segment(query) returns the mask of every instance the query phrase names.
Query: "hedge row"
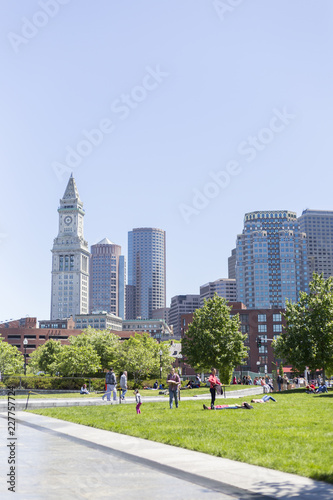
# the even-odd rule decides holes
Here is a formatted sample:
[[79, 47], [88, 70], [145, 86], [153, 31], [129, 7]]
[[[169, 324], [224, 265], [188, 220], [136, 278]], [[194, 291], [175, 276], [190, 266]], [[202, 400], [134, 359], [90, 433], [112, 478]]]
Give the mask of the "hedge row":
[[[89, 379], [85, 378], [72, 378], [50, 377], [27, 377], [11, 376], [6, 379], [2, 385], [5, 387], [12, 387], [19, 388], [28, 389], [55, 390], [79, 390], [85, 382], [89, 388]], [[104, 390], [104, 379], [92, 378], [90, 379], [91, 385], [91, 390], [100, 391]], [[19, 383], [21, 378], [21, 384]]]
[[[90, 391], [103, 391], [105, 387], [105, 378], [88, 378], [84, 377], [80, 378], [68, 378], [41, 376], [7, 376], [0, 384], [0, 388], [13, 387], [18, 388], [27, 389], [54, 390], [79, 390], [85, 382], [89, 388], [89, 379], [90, 381]], [[167, 388], [166, 380], [164, 379], [147, 379], [138, 383], [133, 380], [128, 380], [128, 390], [132, 390], [138, 388], [148, 387], [152, 388], [156, 380], [157, 380], [159, 386], [161, 382]], [[119, 378], [118, 380], [117, 388], [119, 388]], [[182, 382], [182, 386], [184, 386], [186, 382]]]
[[[0, 388], [12, 387], [26, 389], [55, 390], [79, 390], [85, 382], [89, 388], [89, 379], [90, 381], [90, 391], [103, 391], [105, 387], [105, 378], [68, 378], [54, 377], [38, 376], [34, 377], [28, 376], [10, 376], [0, 383]], [[150, 387], [152, 388], [156, 379], [148, 379], [138, 383], [133, 380], [128, 380], [128, 389], [132, 390], [136, 388]], [[119, 379], [118, 381], [117, 388], [119, 388]], [[159, 385], [161, 381], [157, 380]], [[162, 380], [165, 386], [165, 380]]]

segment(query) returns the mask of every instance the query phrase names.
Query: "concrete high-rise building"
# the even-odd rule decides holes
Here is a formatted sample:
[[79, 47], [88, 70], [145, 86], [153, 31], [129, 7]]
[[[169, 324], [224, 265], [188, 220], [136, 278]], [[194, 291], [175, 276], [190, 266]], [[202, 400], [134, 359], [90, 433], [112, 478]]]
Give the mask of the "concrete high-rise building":
[[172, 297], [171, 302], [169, 313], [169, 324], [173, 326], [174, 338], [181, 338], [182, 331], [181, 318], [183, 314], [193, 313], [197, 309], [200, 307], [200, 295], [198, 294], [179, 295]]
[[236, 259], [237, 301], [244, 303], [249, 308], [284, 308], [287, 299], [293, 302], [298, 300], [300, 291], [308, 291], [309, 273], [307, 250], [306, 235], [301, 229], [296, 213], [284, 210], [279, 211], [258, 211], [245, 214], [243, 233], [237, 236]]
[[232, 249], [231, 255], [228, 259], [228, 278], [231, 279], [236, 279], [236, 248]]
[[315, 210], [306, 209], [298, 219], [301, 230], [306, 233], [307, 249], [310, 265], [310, 279], [311, 279], [313, 272], [320, 274], [322, 274], [325, 279], [333, 275], [333, 211]]
[[121, 255], [121, 246], [114, 244], [109, 239], [105, 238], [97, 244], [91, 246], [90, 267], [90, 312], [97, 311], [106, 311], [122, 318], [125, 319], [125, 288], [126, 278], [125, 257]]
[[72, 315], [88, 313], [89, 309], [89, 255], [88, 243], [84, 238], [83, 227], [84, 209], [73, 176], [71, 175], [63, 197], [60, 201], [59, 214], [59, 230], [58, 235], [54, 240], [52, 251], [52, 280], [51, 303], [51, 320], [67, 318]]
[[164, 319], [164, 320], [168, 325], [169, 323], [169, 314], [170, 308], [168, 307], [164, 307], [166, 308], [161, 308], [153, 310], [152, 313], [152, 318], [150, 319]]
[[223, 278], [200, 286], [200, 307], [203, 307], [205, 298], [207, 300], [214, 297], [215, 293], [219, 296], [224, 298], [230, 302], [236, 302], [237, 298], [236, 287], [236, 279], [229, 279]]
[[148, 228], [136, 228], [128, 233], [128, 287], [126, 294], [132, 307], [125, 309], [129, 316], [125, 319], [135, 319], [139, 317], [142, 319], [150, 319], [153, 310], [166, 307], [166, 274], [165, 251], [165, 233], [162, 229]]

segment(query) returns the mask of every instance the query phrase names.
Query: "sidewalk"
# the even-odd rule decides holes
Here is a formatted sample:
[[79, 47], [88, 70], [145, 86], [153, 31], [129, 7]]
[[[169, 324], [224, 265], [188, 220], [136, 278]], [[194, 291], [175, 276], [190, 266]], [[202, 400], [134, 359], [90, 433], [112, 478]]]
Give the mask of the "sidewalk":
[[[114, 404], [113, 400], [108, 403], [101, 400], [102, 393], [99, 397], [93, 398], [86, 398], [84, 395], [79, 398], [52, 398], [52, 395], [34, 399], [29, 397], [28, 409], [39, 409], [52, 407], [79, 406], [94, 406], [104, 404]], [[250, 397], [263, 393], [262, 387], [253, 387], [235, 391], [226, 391], [225, 394], [226, 398], [234, 398], [246, 396]], [[153, 402], [163, 402], [168, 403], [168, 396], [147, 396], [143, 398], [144, 403]], [[198, 396], [184, 396], [181, 392], [181, 401], [196, 400], [210, 400], [210, 396], [209, 392], [207, 394]], [[20, 399], [16, 398], [15, 403], [15, 407], [16, 411], [23, 410], [26, 408], [27, 398]], [[5, 398], [0, 400], [0, 412], [7, 411], [7, 398]], [[135, 397], [127, 397], [124, 404], [135, 403]], [[217, 400], [221, 401], [221, 400], [225, 399], [224, 396], [217, 396]], [[117, 405], [119, 401], [119, 398], [117, 398]]]
[[[200, 499], [234, 499], [253, 500], [284, 499], [331, 500], [333, 496], [333, 485], [297, 476], [216, 457], [171, 446], [42, 416], [21, 412], [17, 419], [17, 477], [15, 498], [27, 500], [68, 499], [134, 499], [138, 500], [173, 499], [193, 500]], [[6, 446], [1, 446], [0, 451], [0, 491], [2, 499], [12, 498], [12, 492], [7, 492], [6, 475], [8, 466], [6, 462]], [[7, 440], [7, 416], [3, 412], [0, 416], [0, 436]]]

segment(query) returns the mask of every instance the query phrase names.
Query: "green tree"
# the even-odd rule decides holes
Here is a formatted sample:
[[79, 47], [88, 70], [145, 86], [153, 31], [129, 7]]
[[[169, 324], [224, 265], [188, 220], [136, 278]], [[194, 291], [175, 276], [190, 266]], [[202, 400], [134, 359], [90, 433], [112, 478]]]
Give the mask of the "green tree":
[[19, 373], [22, 371], [24, 363], [24, 359], [22, 354], [17, 347], [13, 346], [9, 344], [0, 336], [0, 372], [3, 374], [8, 374]]
[[307, 367], [312, 371], [318, 370], [323, 370], [323, 377], [325, 380], [325, 369], [332, 365], [333, 359], [333, 278], [331, 277], [325, 280], [322, 275], [314, 274], [312, 280], [309, 285], [310, 293], [300, 292], [300, 297], [298, 302], [293, 305], [290, 301], [286, 305], [286, 311], [284, 315], [286, 322], [286, 327], [280, 336], [273, 344], [274, 349], [277, 356], [286, 360], [286, 362], [292, 365], [294, 369], [300, 373]]
[[73, 375], [85, 376], [97, 373], [101, 368], [100, 358], [96, 352], [92, 345], [79, 345], [71, 344], [62, 346], [61, 352], [59, 358], [57, 365], [57, 371], [63, 376], [75, 376]]
[[30, 356], [30, 360], [29, 364], [34, 372], [42, 371], [51, 375], [55, 375], [57, 371], [57, 367], [59, 360], [62, 347], [60, 341], [56, 340], [50, 339], [36, 349]]
[[136, 333], [134, 336], [122, 342], [120, 346], [118, 359], [115, 364], [117, 369], [122, 371], [126, 370], [133, 375], [135, 383], [139, 383], [142, 380], [151, 376], [158, 376], [159, 373], [160, 361], [159, 351], [162, 350], [162, 367], [164, 370], [167, 365], [169, 368], [172, 362], [172, 358], [169, 354], [169, 347], [164, 344], [160, 344], [147, 333], [140, 334]]
[[[159, 343], [155, 342], [154, 347], [155, 351], [154, 356], [155, 365], [153, 369], [150, 373], [151, 378], [160, 378], [160, 374], [162, 374], [162, 378], [167, 376], [175, 359], [170, 353], [172, 350], [171, 346], [170, 341], [166, 341]], [[162, 368], [162, 370], [159, 369]]]
[[114, 365], [118, 357], [118, 351], [120, 344], [120, 339], [117, 335], [106, 330], [98, 330], [89, 328], [84, 330], [82, 334], [70, 337], [70, 343], [77, 346], [84, 345], [90, 345], [94, 348], [100, 359], [101, 366], [103, 370], [108, 369], [109, 367]]
[[244, 344], [246, 336], [240, 332], [240, 324], [239, 315], [231, 315], [231, 307], [228, 306], [225, 299], [216, 295], [211, 299], [205, 301], [204, 306], [194, 312], [193, 321], [189, 326], [182, 343], [182, 352], [187, 362], [197, 370], [208, 371], [213, 367], [219, 370], [221, 381], [224, 383], [230, 383], [231, 376], [233, 368], [242, 362], [243, 358], [247, 358], [247, 349]]

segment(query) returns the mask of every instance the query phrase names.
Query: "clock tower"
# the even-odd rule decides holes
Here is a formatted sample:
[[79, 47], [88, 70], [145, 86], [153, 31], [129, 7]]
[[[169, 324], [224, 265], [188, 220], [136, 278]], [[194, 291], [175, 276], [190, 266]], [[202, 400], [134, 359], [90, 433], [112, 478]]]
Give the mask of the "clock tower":
[[60, 201], [60, 205], [58, 209], [59, 217], [59, 230], [58, 235], [54, 240], [52, 251], [52, 279], [51, 302], [51, 320], [64, 319], [77, 314], [87, 314], [89, 311], [89, 260], [90, 254], [88, 248], [88, 242], [84, 239], [83, 230], [83, 219], [84, 215], [83, 204], [79, 196], [75, 181], [72, 173], [63, 197]]

